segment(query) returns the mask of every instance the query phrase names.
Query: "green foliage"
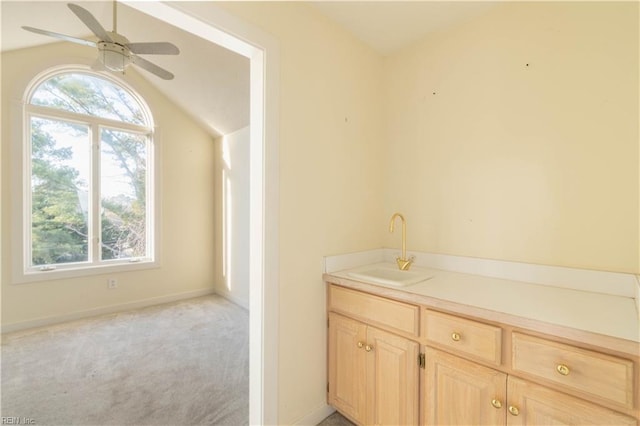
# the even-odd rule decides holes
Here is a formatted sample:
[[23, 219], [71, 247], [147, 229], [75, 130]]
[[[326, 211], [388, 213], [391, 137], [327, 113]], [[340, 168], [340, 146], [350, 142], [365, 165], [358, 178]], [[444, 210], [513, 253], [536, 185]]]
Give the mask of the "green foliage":
[[31, 104], [45, 106], [86, 115], [112, 119], [133, 124], [145, 125], [144, 114], [138, 103], [130, 94], [119, 87], [103, 79], [86, 74], [78, 73], [66, 73], [51, 77], [40, 85], [32, 97]]
[[[73, 149], [57, 138], [64, 138], [66, 132], [77, 136], [83, 133], [88, 134], [86, 125], [73, 125], [64, 121], [65, 131], [47, 132], [42, 122], [56, 123], [55, 120], [34, 118], [31, 125], [32, 173], [32, 265], [57, 264], [89, 260], [89, 235], [91, 227], [90, 198], [86, 183], [81, 179], [78, 169], [73, 166]], [[101, 133], [101, 156], [110, 158], [117, 166], [121, 178], [125, 181], [116, 183], [128, 189], [124, 193], [101, 197], [100, 219], [102, 260], [146, 256], [146, 148], [145, 137], [112, 129], [103, 129]], [[62, 74], [49, 79], [40, 86], [32, 99], [32, 103], [131, 123], [143, 124], [141, 108], [130, 95], [108, 82], [83, 74]], [[102, 182], [103, 188], [111, 182]]]
[[87, 225], [79, 205], [80, 182], [78, 178], [78, 171], [72, 167], [65, 165], [64, 160], [71, 159], [71, 148], [57, 148], [54, 139], [42, 130], [43, 120], [33, 119], [32, 124], [32, 264], [39, 265], [83, 261], [87, 261]]

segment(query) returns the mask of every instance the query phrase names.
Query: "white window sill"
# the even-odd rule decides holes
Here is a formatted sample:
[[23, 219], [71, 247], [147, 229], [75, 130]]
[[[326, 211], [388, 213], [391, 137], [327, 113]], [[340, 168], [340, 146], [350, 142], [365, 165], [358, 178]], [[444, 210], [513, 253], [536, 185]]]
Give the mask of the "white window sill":
[[158, 268], [161, 266], [158, 261], [143, 260], [138, 262], [109, 264], [95, 266], [61, 267], [59, 269], [40, 271], [32, 271], [15, 274], [12, 284], [22, 284], [63, 279], [76, 278], [98, 275], [118, 273]]

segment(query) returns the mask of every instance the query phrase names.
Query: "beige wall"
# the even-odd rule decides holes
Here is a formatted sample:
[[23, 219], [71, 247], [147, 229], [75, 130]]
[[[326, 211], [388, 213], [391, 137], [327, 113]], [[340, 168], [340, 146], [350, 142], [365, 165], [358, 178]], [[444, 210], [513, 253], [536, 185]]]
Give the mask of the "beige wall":
[[[583, 268], [639, 273], [639, 216], [638, 3], [626, 2], [510, 2], [499, 6], [471, 22], [432, 35], [385, 60], [385, 118], [387, 123], [385, 212], [402, 211], [408, 219], [409, 248], [420, 251]], [[388, 235], [386, 246], [397, 246], [397, 239]]]
[[325, 290], [321, 277], [323, 256], [378, 247], [382, 245], [382, 234], [378, 231], [385, 226], [382, 214], [381, 169], [382, 129], [381, 58], [376, 54], [308, 6], [300, 3], [239, 3], [224, 3], [227, 10], [272, 34], [280, 43], [280, 170], [280, 238], [279, 419], [280, 424], [292, 424], [326, 403]]
[[250, 144], [250, 130], [248, 126], [219, 138], [215, 141], [216, 153], [216, 181], [215, 185], [216, 201], [216, 222], [215, 291], [248, 309], [249, 305], [249, 260], [250, 240], [249, 229], [250, 207], [250, 184], [249, 180]]
[[107, 290], [107, 275], [24, 284], [11, 284], [11, 262], [13, 254], [10, 249], [11, 227], [11, 163], [10, 159], [12, 122], [9, 105], [23, 94], [16, 90], [43, 66], [66, 60], [93, 61], [93, 51], [70, 44], [52, 44], [45, 47], [13, 51], [2, 54], [2, 296], [2, 326], [51, 317], [65, 317], [79, 312], [99, 310], [114, 306], [153, 299], [158, 300], [187, 293], [212, 290], [214, 278], [213, 270], [214, 242], [213, 216], [214, 212], [213, 171], [214, 147], [212, 138], [189, 118], [132, 71], [127, 73], [126, 81], [140, 92], [148, 102], [160, 131], [160, 166], [158, 172], [161, 177], [161, 267], [151, 270], [112, 274], [118, 279], [119, 289]]
[[430, 37], [386, 59], [374, 55], [305, 5], [286, 3], [225, 3], [225, 9], [275, 35], [281, 45], [280, 170], [280, 326], [279, 423], [291, 424], [325, 402], [324, 290], [319, 277], [320, 256], [398, 244], [397, 238], [387, 233], [386, 222], [394, 210], [404, 212], [408, 219], [409, 248], [421, 251], [638, 273], [638, 21], [637, 4], [567, 3], [505, 3], [474, 20]]

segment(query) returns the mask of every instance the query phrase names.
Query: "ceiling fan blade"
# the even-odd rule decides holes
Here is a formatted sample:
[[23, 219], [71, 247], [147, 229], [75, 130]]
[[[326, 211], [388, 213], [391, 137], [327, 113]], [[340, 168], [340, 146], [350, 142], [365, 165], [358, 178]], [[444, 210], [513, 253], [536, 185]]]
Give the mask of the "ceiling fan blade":
[[113, 42], [113, 41], [107, 32], [90, 12], [78, 5], [69, 2], [68, 6], [77, 17], [102, 41]]
[[88, 46], [92, 47], [96, 47], [96, 43], [92, 41], [82, 39], [70, 36], [49, 31], [31, 27], [27, 26], [22, 26], [23, 29], [31, 32], [44, 35], [53, 37], [67, 41]]
[[161, 78], [166, 80], [170, 80], [174, 78], [174, 75], [168, 71], [140, 57], [135, 55], [131, 55], [132, 63], [156, 75]]
[[176, 55], [180, 53], [179, 49], [173, 44], [168, 42], [143, 42], [141, 43], [130, 43], [126, 44], [126, 45], [132, 53], [139, 54], [157, 54], [172, 55]]

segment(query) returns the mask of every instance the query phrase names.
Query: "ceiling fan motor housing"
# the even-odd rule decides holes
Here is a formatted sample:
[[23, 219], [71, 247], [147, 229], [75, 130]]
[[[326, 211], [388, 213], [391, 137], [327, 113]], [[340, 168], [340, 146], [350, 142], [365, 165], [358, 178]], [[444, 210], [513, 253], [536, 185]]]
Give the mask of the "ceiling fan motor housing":
[[99, 52], [99, 56], [100, 60], [106, 68], [112, 71], [122, 72], [132, 61], [130, 49], [125, 45], [130, 42], [123, 36], [114, 32], [108, 32], [109, 35], [114, 42], [103, 41], [99, 41], [97, 45]]

